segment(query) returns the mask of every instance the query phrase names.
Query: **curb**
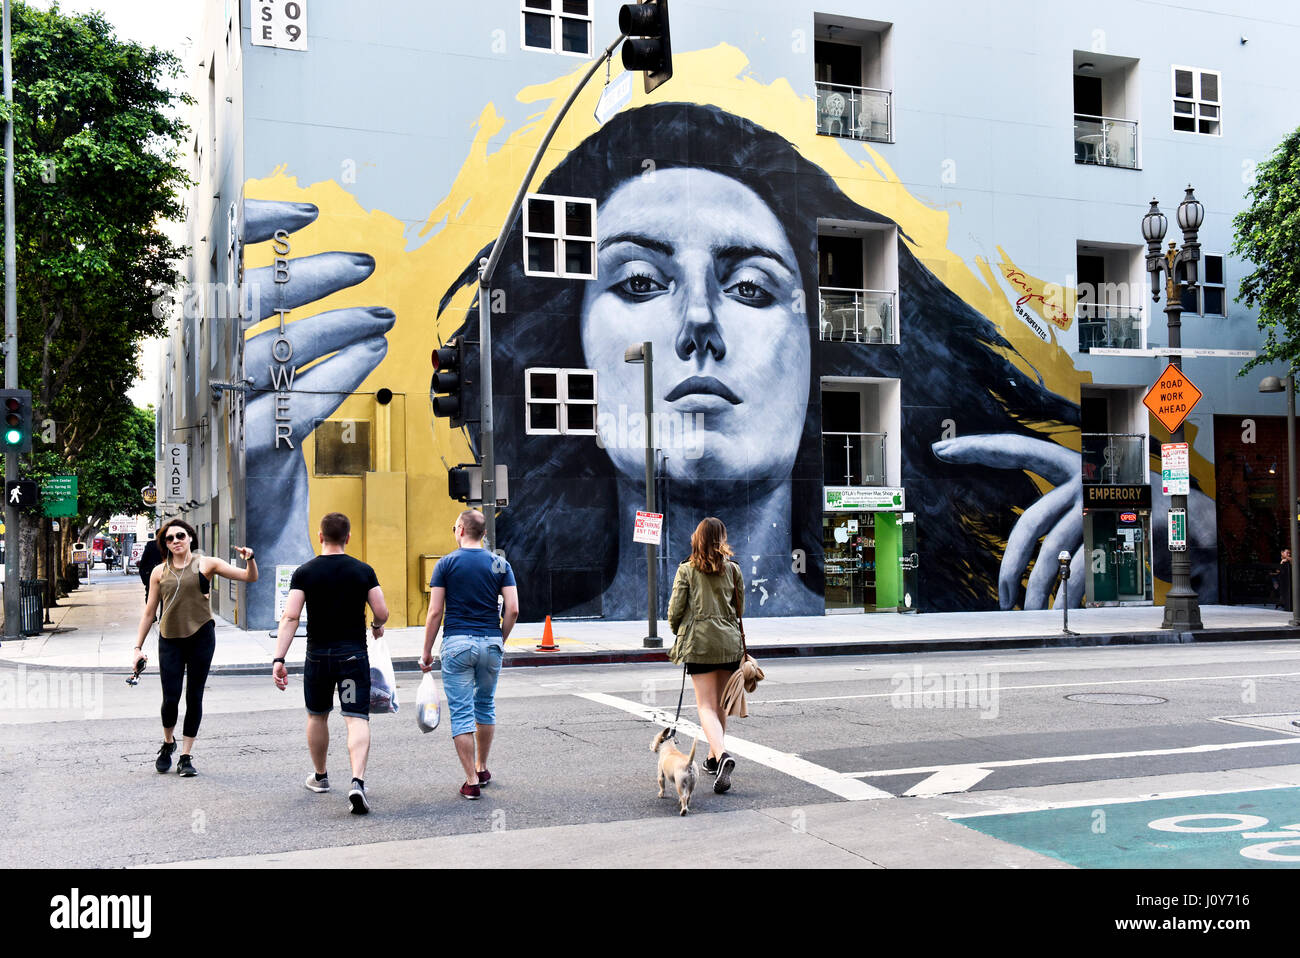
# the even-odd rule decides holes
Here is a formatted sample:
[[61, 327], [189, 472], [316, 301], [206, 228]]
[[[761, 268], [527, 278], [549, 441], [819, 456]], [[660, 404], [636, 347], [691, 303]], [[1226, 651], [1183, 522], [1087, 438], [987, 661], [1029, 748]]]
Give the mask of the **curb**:
[[[796, 643], [750, 647], [748, 651], [757, 659], [954, 652], [1183, 644], [1300, 639], [1300, 629], [1287, 626], [1240, 629], [1210, 629], [1195, 631], [1152, 630], [1142, 632], [973, 637], [924, 639], [895, 639], [818, 643]], [[634, 649], [541, 653], [508, 649], [502, 667], [515, 668], [663, 663], [669, 661], [666, 649]], [[0, 658], [0, 665], [38, 670], [126, 672], [126, 668], [83, 666], [49, 666]], [[268, 671], [270, 663], [256, 663], [213, 666], [209, 675], [261, 675]], [[419, 672], [417, 656], [393, 659], [395, 672]], [[290, 674], [300, 674], [304, 667], [299, 663], [287, 666]], [[439, 663], [435, 656], [435, 672]]]

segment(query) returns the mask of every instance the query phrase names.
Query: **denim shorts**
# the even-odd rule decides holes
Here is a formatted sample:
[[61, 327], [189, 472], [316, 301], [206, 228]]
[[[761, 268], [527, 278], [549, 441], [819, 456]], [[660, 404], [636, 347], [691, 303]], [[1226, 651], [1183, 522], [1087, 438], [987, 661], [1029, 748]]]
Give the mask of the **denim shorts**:
[[305, 658], [303, 685], [307, 711], [314, 715], [327, 715], [332, 711], [335, 689], [338, 691], [342, 715], [369, 719], [371, 691], [370, 670], [366, 648], [359, 647], [308, 649]]
[[503, 638], [498, 636], [444, 635], [441, 651], [441, 675], [451, 721], [451, 732], [453, 736], [474, 732], [476, 725], [495, 725], [494, 695], [503, 657]]

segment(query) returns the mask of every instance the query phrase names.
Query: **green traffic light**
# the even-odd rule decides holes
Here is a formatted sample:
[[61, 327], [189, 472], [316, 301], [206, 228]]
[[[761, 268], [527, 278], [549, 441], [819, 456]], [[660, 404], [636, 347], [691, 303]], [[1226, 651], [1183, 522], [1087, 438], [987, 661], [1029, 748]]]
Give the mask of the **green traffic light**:
[[9, 429], [4, 434], [5, 443], [8, 445], [17, 445], [21, 443], [22, 437], [21, 431], [16, 429]]

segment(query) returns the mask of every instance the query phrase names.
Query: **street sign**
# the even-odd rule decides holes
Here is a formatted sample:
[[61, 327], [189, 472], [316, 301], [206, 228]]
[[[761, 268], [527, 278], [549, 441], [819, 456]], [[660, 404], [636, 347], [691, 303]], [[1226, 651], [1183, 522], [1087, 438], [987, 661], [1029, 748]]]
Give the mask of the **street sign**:
[[631, 100], [632, 93], [632, 82], [633, 72], [627, 71], [605, 87], [595, 110], [595, 117], [601, 126]]
[[158, 499], [157, 494], [157, 489], [155, 485], [151, 483], [141, 489], [142, 501], [144, 505], [152, 507], [157, 504]]
[[1190, 495], [1189, 448], [1187, 443], [1161, 443], [1162, 489], [1164, 495]]
[[55, 475], [46, 480], [42, 488], [43, 514], [48, 517], [71, 517], [78, 514], [78, 479], [76, 475]]
[[1171, 434], [1178, 429], [1203, 394], [1177, 367], [1170, 363], [1145, 396], [1143, 402]]
[[163, 471], [164, 501], [170, 503], [185, 503], [189, 498], [189, 476], [188, 443], [169, 443], [164, 450]]
[[661, 545], [661, 538], [663, 514], [651, 513], [639, 510], [636, 514], [634, 533], [634, 542], [657, 545]]
[[7, 480], [5, 487], [5, 503], [21, 510], [35, 508], [39, 500], [39, 494], [36, 482], [32, 480], [20, 479], [16, 480]]
[[1169, 551], [1187, 552], [1187, 534], [1186, 509], [1170, 509], [1168, 515], [1168, 525]]

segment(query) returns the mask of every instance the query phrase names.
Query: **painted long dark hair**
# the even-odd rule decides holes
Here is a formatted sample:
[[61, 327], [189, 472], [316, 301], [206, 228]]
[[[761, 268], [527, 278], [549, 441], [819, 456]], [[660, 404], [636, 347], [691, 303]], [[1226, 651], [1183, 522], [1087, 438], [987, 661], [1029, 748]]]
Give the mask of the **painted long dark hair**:
[[[1038, 436], [1036, 424], [1078, 424], [1078, 406], [1048, 390], [1040, 377], [1026, 377], [999, 351], [1012, 349], [991, 322], [967, 305], [916, 259], [900, 229], [898, 247], [900, 346], [819, 342], [816, 309], [808, 310], [812, 365], [805, 421], [791, 477], [791, 550], [802, 550], [807, 560], [806, 581], [814, 598], [823, 592], [822, 530], [821, 377], [880, 377], [901, 381], [903, 485], [917, 522], [921, 580], [917, 606], [931, 610], [997, 608], [999, 549], [1020, 510], [1038, 498], [1038, 490], [1024, 473], [942, 463], [929, 448], [941, 435], [943, 419], [954, 419], [961, 434], [1004, 433]], [[585, 368], [580, 332], [583, 281], [529, 278], [523, 274], [522, 224], [515, 224], [492, 285], [505, 293], [505, 311], [493, 314], [496, 460], [511, 467], [511, 503], [498, 520], [498, 543], [515, 567], [525, 619], [564, 611], [619, 616], [624, 610], [600, 608], [599, 597], [613, 580], [618, 560], [615, 471], [608, 455], [594, 453], [592, 438], [524, 435], [524, 369], [534, 366]], [[746, 119], [711, 106], [668, 102], [623, 112], [572, 150], [536, 192], [595, 198], [599, 207], [624, 181], [671, 167], [704, 168], [733, 178], [758, 194], [781, 222], [799, 263], [806, 303], [818, 303], [818, 218], [891, 225], [892, 221], [851, 201], [824, 170], [804, 158], [790, 141]], [[440, 315], [458, 290], [476, 282], [478, 255], [440, 301]], [[476, 306], [458, 332], [477, 342]], [[469, 368], [477, 369], [477, 347], [470, 347]]]

